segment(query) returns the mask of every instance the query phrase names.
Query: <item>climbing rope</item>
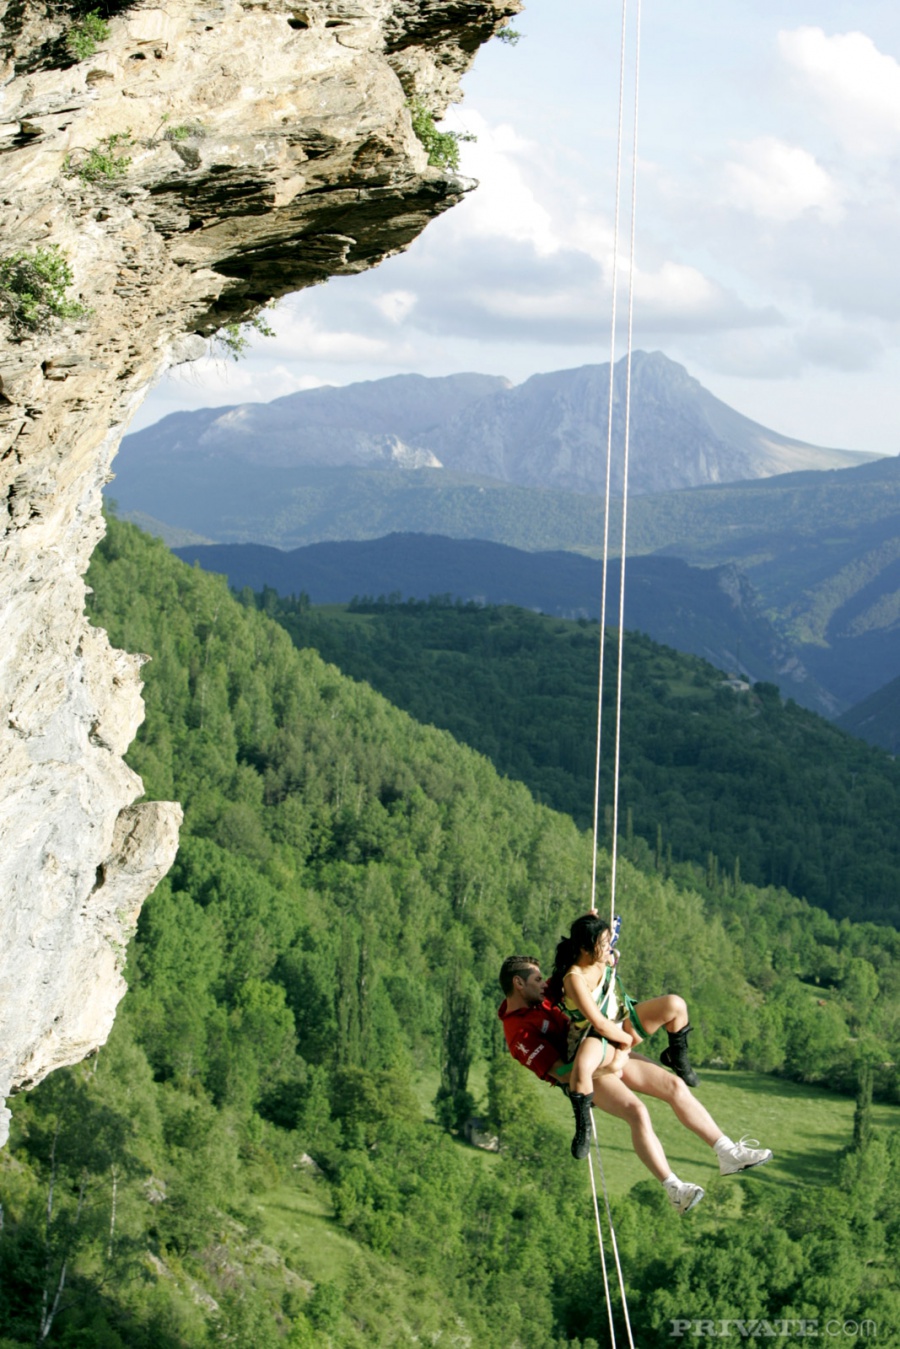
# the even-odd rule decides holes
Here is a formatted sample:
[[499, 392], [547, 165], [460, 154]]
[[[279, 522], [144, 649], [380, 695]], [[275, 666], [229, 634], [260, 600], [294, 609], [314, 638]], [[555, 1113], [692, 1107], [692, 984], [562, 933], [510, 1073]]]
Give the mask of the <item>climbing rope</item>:
[[613, 449], [614, 377], [618, 288], [618, 270], [625, 80], [626, 68], [627, 0], [623, 0], [621, 28], [616, 168], [614, 198], [614, 220], [611, 295], [611, 314], [606, 463], [604, 508], [598, 679], [594, 798], [593, 809], [593, 843], [591, 889], [591, 910], [596, 909], [597, 875], [597, 862], [599, 838], [600, 774], [602, 756], [602, 707], [603, 703], [609, 548], [611, 479]]
[[[614, 920], [616, 895], [620, 785], [621, 718], [622, 705], [625, 586], [626, 567], [631, 404], [636, 220], [638, 100], [639, 87], [641, 0], [637, 0], [635, 68], [630, 250], [626, 369], [626, 391], [623, 445], [623, 478], [620, 559], [620, 578], [616, 707], [616, 725], [614, 747], [614, 784], [611, 867], [611, 927]], [[598, 718], [602, 716], [602, 705], [598, 710]]]
[[[634, 69], [634, 114], [632, 144], [632, 175], [624, 431], [617, 669], [615, 715], [610, 906], [610, 931], [614, 930], [617, 882], [621, 720], [623, 674], [624, 618], [632, 366], [636, 218], [637, 158], [641, 20], [641, 0], [637, 0]], [[623, 0], [622, 11], [612, 279], [609, 383], [600, 630], [591, 889], [591, 908], [596, 909], [602, 727], [612, 465], [615, 349], [617, 311], [619, 231], [627, 37], [627, 0]], [[606, 1220], [617, 1273], [628, 1344], [634, 1349], [623, 1273], [616, 1239], [595, 1117], [591, 1110], [592, 1130], [606, 1213]], [[589, 1155], [589, 1171], [612, 1349], [616, 1349], [616, 1336], [593, 1159]]]
[[[613, 454], [614, 381], [618, 288], [621, 182], [627, 40], [627, 0], [623, 0], [622, 15], [612, 271], [610, 349], [601, 593], [600, 642], [599, 649], [591, 891], [591, 908], [596, 909], [597, 881], [597, 857], [599, 849], [600, 771], [602, 759], [602, 726], [610, 533], [611, 485]], [[623, 450], [623, 479], [616, 707], [614, 751], [612, 840], [611, 847], [611, 895], [610, 926], [614, 922], [617, 878], [621, 719], [623, 671], [624, 619], [632, 365], [636, 221], [637, 160], [641, 19], [641, 0], [637, 1], [634, 89], [631, 205], [624, 435]]]
[[[635, 1349], [628, 1310], [624, 1279], [613, 1222], [608, 1192], [606, 1185], [599, 1140], [595, 1118], [591, 1111], [593, 1137], [604, 1198], [607, 1223], [616, 1267], [628, 1342], [630, 1349]], [[601, 1258], [612, 1348], [615, 1349], [616, 1343], [609, 1284], [606, 1272], [606, 1261], [600, 1229], [597, 1194], [592, 1165], [590, 1167], [595, 1218], [597, 1222]]]
[[[616, 1341], [610, 1289], [603, 1238], [602, 1226], [598, 1201], [597, 1189], [593, 1169], [593, 1160], [589, 1152], [588, 1159], [591, 1183], [594, 1213], [602, 1271], [611, 1345], [615, 1349]], [[592, 1125], [596, 1140], [596, 1128], [593, 1122], [592, 1112]]]

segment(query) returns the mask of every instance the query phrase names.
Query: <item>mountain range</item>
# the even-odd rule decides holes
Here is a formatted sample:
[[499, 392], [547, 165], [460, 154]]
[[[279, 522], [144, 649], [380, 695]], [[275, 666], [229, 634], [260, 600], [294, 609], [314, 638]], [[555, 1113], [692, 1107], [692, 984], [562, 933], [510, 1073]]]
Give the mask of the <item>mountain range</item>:
[[[121, 512], [177, 545], [244, 543], [291, 549], [334, 541], [344, 552], [311, 551], [286, 562], [278, 553], [203, 554], [203, 565], [227, 572], [234, 583], [308, 592], [316, 601], [362, 593], [445, 594], [513, 602], [559, 614], [597, 613], [599, 588], [587, 560], [602, 551], [602, 497], [586, 488], [599, 460], [596, 442], [605, 423], [608, 365], [536, 376], [515, 388], [497, 377], [465, 374], [439, 379], [408, 376], [306, 392], [265, 404], [176, 414], [124, 441], [114, 490]], [[690, 569], [655, 567], [640, 616], [635, 608], [642, 573], [631, 570], [628, 622], [681, 649], [704, 655], [727, 670], [743, 667], [805, 704], [834, 717], [875, 694], [900, 674], [900, 460], [820, 449], [777, 435], [720, 403], [682, 368], [659, 354], [635, 354], [628, 557], [657, 555], [690, 564]], [[615, 369], [614, 414], [622, 412], [622, 363]], [[384, 540], [367, 554], [361, 541]]]
[[[515, 388], [502, 378], [467, 373], [431, 380], [418, 374], [301, 392], [270, 402], [173, 414], [122, 441], [114, 493], [124, 511], [137, 511], [219, 541], [263, 541], [286, 546], [325, 538], [376, 537], [394, 527], [433, 530], [427, 523], [411, 520], [386, 527], [376, 504], [372, 528], [310, 517], [310, 498], [329, 486], [328, 471], [341, 470], [336, 509], [353, 489], [352, 471], [387, 475], [391, 490], [407, 490], [406, 476], [424, 473], [430, 490], [490, 483], [585, 495], [604, 494], [610, 373], [608, 364], [536, 375]], [[629, 487], [637, 494], [763, 477], [797, 470], [837, 468], [860, 462], [860, 456], [845, 450], [819, 448], [782, 436], [748, 419], [714, 397], [682, 367], [659, 353], [637, 353], [633, 357]], [[613, 445], [622, 446], [626, 367], [620, 360], [613, 375]], [[622, 490], [621, 467], [613, 468], [612, 492]]]
[[[632, 503], [629, 528], [629, 592], [640, 584], [640, 559], [678, 559], [691, 565], [687, 571], [656, 565], [653, 589], [639, 625], [652, 636], [733, 669], [740, 663], [731, 619], [714, 633], [707, 568], [724, 569], [716, 584], [737, 585], [744, 605], [769, 625], [763, 646], [744, 646], [744, 663], [808, 706], [834, 716], [877, 692], [900, 673], [900, 457], [844, 469], [787, 475], [746, 483], [712, 486], [639, 497]], [[595, 498], [498, 486], [498, 497], [483, 494], [485, 515], [494, 504], [494, 532], [505, 536], [509, 554], [490, 540], [431, 541], [423, 534], [369, 545], [360, 540], [311, 547], [294, 556], [262, 548], [181, 551], [240, 584], [269, 585], [286, 593], [305, 590], [319, 602], [349, 598], [355, 593], [452, 594], [518, 603], [561, 615], [599, 611], [599, 587], [588, 559], [573, 552], [567, 526], [586, 522], [593, 504], [595, 535], [600, 523]], [[537, 554], [512, 548], [530, 517], [539, 521], [538, 537], [552, 541]], [[671, 622], [669, 581], [679, 589], [678, 623]], [[403, 519], [401, 492], [389, 517]], [[477, 535], [485, 518], [479, 515], [468, 527]], [[551, 544], [561, 534], [568, 550]]]
[[775, 627], [795, 649], [806, 670], [830, 691], [843, 709], [870, 695], [900, 674], [900, 458], [889, 458], [838, 471], [785, 475], [760, 482], [694, 490], [636, 502], [629, 534], [630, 549], [677, 557], [699, 567], [733, 564], [752, 583]]
[[[184, 561], [226, 575], [232, 588], [260, 591], [269, 586], [281, 595], [306, 594], [313, 605], [335, 604], [366, 596], [426, 599], [437, 595], [489, 604], [510, 604], [565, 618], [598, 618], [601, 609], [602, 563], [568, 552], [530, 553], [482, 540], [454, 540], [439, 536], [395, 534], [379, 540], [315, 544], [289, 552], [258, 545], [193, 545], [173, 549]], [[800, 704], [829, 716], [838, 709], [833, 696], [813, 679], [763, 611], [757, 593], [732, 565], [696, 569], [677, 559], [644, 556], [628, 560], [624, 624], [676, 649], [701, 656], [730, 674], [781, 685]], [[609, 622], [618, 622], [619, 562], [613, 559], [608, 576]]]

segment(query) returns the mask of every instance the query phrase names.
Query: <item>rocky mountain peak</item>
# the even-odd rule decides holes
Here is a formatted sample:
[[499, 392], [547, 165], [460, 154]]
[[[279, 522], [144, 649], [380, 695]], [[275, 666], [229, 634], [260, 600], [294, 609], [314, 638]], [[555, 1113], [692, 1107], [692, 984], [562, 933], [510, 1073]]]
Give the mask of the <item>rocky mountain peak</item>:
[[[464, 410], [427, 442], [446, 466], [460, 472], [483, 473], [513, 483], [581, 492], [602, 492], [605, 483], [610, 371], [607, 363], [536, 375], [516, 387], [493, 395]], [[849, 451], [820, 448], [787, 438], [750, 420], [717, 399], [683, 368], [660, 352], [633, 354], [629, 490], [642, 493], [765, 477], [801, 469], [842, 467], [861, 462], [862, 457]], [[622, 491], [621, 455], [626, 401], [626, 359], [621, 358], [613, 371], [613, 491]]]

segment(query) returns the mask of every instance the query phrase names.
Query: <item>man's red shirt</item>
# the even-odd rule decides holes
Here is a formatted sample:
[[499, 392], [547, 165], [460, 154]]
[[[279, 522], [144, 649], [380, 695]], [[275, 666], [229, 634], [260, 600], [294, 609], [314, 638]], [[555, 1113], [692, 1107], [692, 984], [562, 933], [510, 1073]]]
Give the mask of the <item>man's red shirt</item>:
[[498, 1010], [509, 1051], [518, 1061], [545, 1080], [556, 1061], [566, 1061], [567, 1049], [568, 1018], [546, 999], [539, 1004], [511, 1011], [507, 1011], [507, 1000], [503, 1002]]

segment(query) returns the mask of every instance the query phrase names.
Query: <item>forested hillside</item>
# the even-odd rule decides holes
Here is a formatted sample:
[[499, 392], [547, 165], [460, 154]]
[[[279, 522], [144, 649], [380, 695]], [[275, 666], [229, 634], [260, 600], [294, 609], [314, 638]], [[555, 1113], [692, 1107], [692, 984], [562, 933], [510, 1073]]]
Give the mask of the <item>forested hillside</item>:
[[[715, 891], [717, 875], [739, 875], [757, 885], [781, 885], [837, 916], [900, 925], [900, 764], [791, 702], [783, 704], [773, 684], [741, 692], [727, 685], [723, 674], [705, 663], [628, 632], [625, 647], [622, 750], [623, 822], [648, 845], [663, 870], [683, 861], [702, 864]], [[501, 772], [526, 783], [537, 797], [586, 826], [592, 817], [596, 727], [598, 640], [596, 625], [553, 620], [518, 609], [433, 602], [359, 601], [346, 609], [315, 607], [265, 591], [255, 600], [281, 621], [300, 647], [312, 646], [355, 678], [364, 678], [422, 722], [438, 725], [488, 756]], [[604, 737], [613, 745], [616, 640], [607, 645]], [[603, 800], [611, 801], [611, 752], [604, 755]]]
[[869, 697], [846, 712], [837, 722], [843, 729], [885, 749], [894, 756], [900, 751], [900, 675]]
[[749, 580], [762, 599], [765, 612], [796, 650], [805, 667], [845, 705], [859, 702], [895, 677], [900, 659], [900, 528], [900, 459], [895, 457], [838, 471], [790, 474], [757, 483], [748, 482], [637, 499], [629, 524], [629, 551], [670, 553], [700, 567], [732, 562]]
[[[598, 619], [602, 590], [603, 563], [572, 552], [529, 552], [478, 539], [455, 540], [429, 534], [393, 535], [378, 540], [315, 544], [287, 552], [257, 544], [176, 544], [169, 536], [165, 540], [184, 561], [227, 576], [233, 590], [274, 588], [281, 596], [302, 593], [316, 606], [346, 603], [364, 593], [422, 600], [438, 595], [481, 604], [514, 605], [557, 617]], [[734, 566], [699, 568], [674, 558], [646, 556], [629, 559], [624, 624], [680, 651], [700, 655], [722, 669], [750, 671], [754, 681], [774, 682], [804, 706], [829, 716], [838, 705], [830, 693], [811, 679], [791, 647], [763, 613], [759, 598]], [[608, 594], [619, 594], [619, 563], [613, 558], [608, 567]]]
[[[418, 724], [308, 650], [299, 652], [267, 615], [237, 604], [221, 580], [176, 562], [163, 546], [114, 521], [91, 566], [91, 612], [119, 644], [147, 652], [147, 720], [131, 755], [150, 795], [181, 798], [187, 810], [182, 845], [173, 873], [147, 902], [128, 961], [129, 989], [109, 1044], [91, 1063], [60, 1072], [15, 1102], [12, 1144], [0, 1157], [0, 1343], [151, 1349], [228, 1344], [248, 1349], [409, 1345], [448, 1338], [484, 1349], [591, 1349], [606, 1336], [585, 1170], [568, 1157], [566, 1107], [499, 1050], [496, 966], [514, 948], [549, 955], [561, 929], [586, 900], [591, 846], [569, 818], [554, 813], [445, 732]], [[883, 1326], [900, 1325], [900, 1131], [874, 1132], [866, 1084], [885, 1102], [896, 1097], [899, 936], [888, 929], [837, 922], [781, 890], [756, 890], [732, 877], [702, 895], [655, 865], [621, 865], [627, 983], [636, 993], [679, 989], [691, 999], [697, 1060], [778, 1076], [862, 1090], [855, 1127], [810, 1140], [809, 1125], [771, 1145], [798, 1159], [782, 1180], [713, 1181], [698, 1213], [679, 1221], [654, 1182], [644, 1182], [615, 1206], [638, 1344], [668, 1346], [676, 1316], [821, 1317], [865, 1314]], [[477, 1097], [501, 1135], [502, 1151], [493, 1158], [463, 1147], [452, 1132]], [[748, 1125], [768, 1113], [760, 1093]]]

